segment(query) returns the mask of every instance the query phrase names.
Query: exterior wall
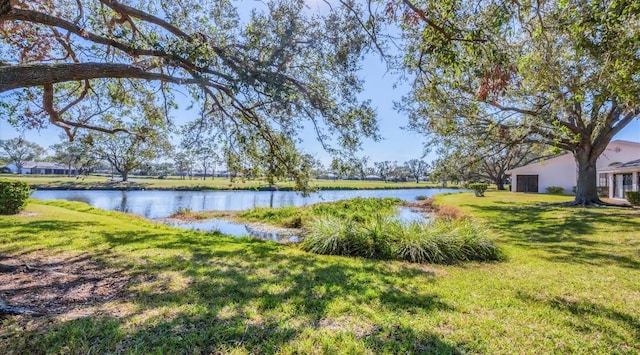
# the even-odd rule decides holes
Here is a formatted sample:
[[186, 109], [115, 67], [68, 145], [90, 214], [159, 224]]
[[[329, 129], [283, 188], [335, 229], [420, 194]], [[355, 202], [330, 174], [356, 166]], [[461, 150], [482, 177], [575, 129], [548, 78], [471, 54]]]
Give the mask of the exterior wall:
[[640, 159], [640, 143], [621, 141], [615, 141], [610, 143], [607, 148], [599, 158], [597, 162], [597, 171], [608, 169], [610, 164], [616, 162], [624, 163], [638, 159]]
[[[511, 170], [511, 191], [516, 192], [517, 188], [516, 180], [518, 175], [539, 175], [539, 193], [545, 193], [547, 187], [554, 186], [558, 186], [563, 187], [566, 193], [572, 193], [574, 187], [577, 181], [577, 166], [572, 154], [568, 154], [550, 159]], [[640, 158], [640, 143], [621, 141], [612, 141], [605, 151], [599, 158], [596, 164], [597, 172], [610, 169], [610, 164], [617, 162], [623, 163], [635, 160]]]
[[[19, 174], [26, 175], [34, 174], [51, 175], [67, 175], [69, 169], [65, 167], [55, 167], [43, 168], [35, 166], [36, 167], [31, 167], [32, 165], [29, 167], [23, 167]], [[4, 168], [8, 169], [10, 173], [18, 173], [18, 170], [14, 162], [5, 166]], [[71, 171], [72, 174], [76, 174], [77, 172], [75, 168], [72, 168]]]
[[576, 173], [576, 165], [572, 155], [568, 154], [512, 170], [511, 179], [511, 191], [517, 192], [517, 175], [538, 175], [538, 192], [545, 193], [547, 187], [554, 186], [559, 186], [565, 189], [567, 193], [571, 192], [576, 183], [577, 178]]

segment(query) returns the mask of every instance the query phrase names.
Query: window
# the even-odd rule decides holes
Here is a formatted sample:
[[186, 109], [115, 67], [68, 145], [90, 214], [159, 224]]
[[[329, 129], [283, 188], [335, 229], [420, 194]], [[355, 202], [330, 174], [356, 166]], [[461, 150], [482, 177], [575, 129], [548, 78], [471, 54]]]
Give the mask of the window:
[[607, 187], [609, 186], [608, 181], [608, 174], [606, 173], [600, 173], [599, 172], [598, 177], [599, 175], [598, 186], [603, 187]]
[[624, 191], [632, 191], [632, 187], [633, 183], [632, 178], [632, 174], [624, 174], [623, 177], [623, 181]]

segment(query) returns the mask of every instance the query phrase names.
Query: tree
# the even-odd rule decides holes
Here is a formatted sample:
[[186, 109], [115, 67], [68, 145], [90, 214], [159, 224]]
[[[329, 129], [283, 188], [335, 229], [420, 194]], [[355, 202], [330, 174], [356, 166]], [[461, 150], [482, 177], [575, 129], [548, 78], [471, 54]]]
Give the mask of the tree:
[[351, 177], [357, 177], [362, 181], [366, 180], [366, 176], [370, 169], [368, 166], [369, 158], [368, 156], [358, 157], [353, 155], [343, 158], [333, 158], [331, 165], [331, 169], [336, 172], [340, 175], [347, 175]]
[[186, 176], [192, 176], [192, 172], [194, 163], [191, 155], [186, 152], [182, 151], [175, 154], [174, 159], [174, 165], [177, 172], [183, 181]]
[[77, 139], [73, 141], [66, 140], [63, 136], [61, 143], [54, 144], [49, 148], [53, 150], [52, 160], [67, 165], [68, 171], [68, 176], [71, 176], [71, 171], [74, 166], [77, 172], [78, 173], [87, 172], [93, 164], [96, 159], [91, 152], [91, 148], [86, 143], [84, 139]]
[[412, 159], [404, 163], [405, 168], [410, 175], [415, 179], [416, 183], [419, 183], [419, 179], [425, 175], [429, 166], [425, 161], [417, 159]]
[[380, 176], [382, 180], [386, 182], [390, 173], [392, 172], [394, 163], [390, 161], [382, 161], [380, 162], [375, 162], [374, 164], [375, 172]]
[[25, 162], [39, 159], [44, 153], [44, 149], [35, 143], [30, 142], [20, 138], [12, 138], [14, 139], [0, 140], [0, 154], [7, 158], [11, 162], [15, 164], [19, 174], [22, 174], [22, 169]]
[[219, 153], [220, 148], [217, 143], [222, 134], [215, 126], [205, 119], [204, 111], [202, 113], [203, 119], [188, 123], [181, 127], [180, 132], [182, 139], [181, 145], [190, 153], [203, 171], [203, 180], [206, 180], [207, 171], [212, 167], [212, 178], [215, 178], [215, 171], [216, 165], [222, 161], [222, 159]]
[[640, 116], [640, 35], [640, 2], [627, 0], [591, 1], [568, 0], [507, 2], [492, 0], [481, 3], [468, 0], [459, 2], [435, 1], [414, 3], [410, 1], [393, 2], [392, 8], [411, 15], [402, 17], [404, 37], [407, 41], [404, 50], [405, 64], [415, 76], [414, 89], [404, 102], [404, 108], [411, 113], [411, 126], [419, 131], [454, 137], [476, 134], [476, 139], [506, 136], [512, 139], [511, 143], [541, 143], [572, 153], [576, 161], [578, 173], [576, 195], [573, 205], [600, 204], [596, 186], [596, 161], [616, 133]]
[[[329, 136], [345, 150], [357, 149], [362, 137], [378, 137], [375, 115], [369, 104], [358, 99], [362, 86], [357, 63], [367, 49], [365, 32], [349, 10], [360, 6], [349, 0], [345, 5], [332, 5], [326, 14], [308, 13], [304, 0], [274, 0], [260, 3], [248, 18], [242, 18], [231, 2], [208, 0], [185, 2], [169, 2], [157, 0], [121, 2], [114, 0], [46, 0], [35, 2], [20, 0], [0, 0], [0, 93], [3, 97], [0, 116], [21, 127], [42, 127], [51, 124], [61, 127], [71, 139], [79, 128], [111, 133], [126, 131], [127, 123], [119, 119], [122, 112], [133, 109], [142, 111], [150, 126], [170, 124], [176, 88], [187, 86], [194, 103], [205, 111], [204, 119], [212, 122], [224, 133], [239, 161], [252, 156], [251, 162], [269, 161], [271, 157], [278, 161], [277, 168], [268, 173], [277, 177], [295, 176], [300, 188], [305, 179], [297, 169], [298, 150], [291, 151], [305, 120], [315, 128], [320, 139], [327, 144]], [[337, 147], [326, 147], [337, 154]]]
[[97, 155], [108, 162], [121, 176], [123, 182], [128, 181], [129, 173], [140, 168], [145, 164], [156, 158], [159, 154], [168, 149], [168, 142], [161, 136], [145, 134], [146, 135], [122, 133], [110, 134], [99, 133], [93, 136], [93, 149]]

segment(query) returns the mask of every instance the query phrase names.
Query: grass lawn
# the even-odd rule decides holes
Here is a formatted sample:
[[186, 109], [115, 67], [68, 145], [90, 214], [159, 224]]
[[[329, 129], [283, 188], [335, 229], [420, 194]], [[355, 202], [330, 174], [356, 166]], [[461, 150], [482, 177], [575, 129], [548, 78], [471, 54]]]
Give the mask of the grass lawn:
[[24, 284], [7, 282], [13, 277], [29, 275], [0, 273], [0, 295], [9, 303], [46, 311], [49, 306], [58, 313], [40, 317], [12, 316], [0, 321], [0, 353], [102, 353], [106, 352], [169, 353], [511, 353], [640, 353], [640, 210], [619, 208], [573, 208], [543, 205], [570, 199], [558, 196], [487, 192], [483, 199], [468, 193], [438, 196], [437, 203], [459, 206], [472, 216], [488, 224], [508, 259], [498, 263], [469, 263], [447, 267], [309, 254], [290, 246], [184, 230], [154, 224], [133, 216], [97, 210], [81, 203], [33, 201], [22, 216], [0, 216], [0, 253], [3, 263], [30, 263], [62, 272], [37, 279], [63, 295], [54, 299], [31, 297], [34, 291], [26, 279]]
[[[25, 181], [35, 188], [42, 189], [96, 189], [169, 189], [206, 190], [253, 189], [269, 186], [265, 180], [250, 180], [244, 181], [237, 179], [232, 182], [227, 178], [190, 179], [183, 180], [178, 177], [170, 176], [164, 179], [152, 178], [130, 177], [129, 182], [125, 183], [120, 182], [117, 176], [113, 182], [107, 176], [100, 176], [92, 175], [84, 177], [51, 176], [43, 175], [25, 175], [21, 176], [8, 174], [0, 174], [0, 178], [16, 179]], [[311, 179], [310, 187], [322, 189], [387, 189], [410, 188], [433, 188], [441, 186], [431, 182], [397, 182], [347, 180], [323, 180]], [[283, 181], [276, 184], [280, 189], [289, 189], [294, 186], [294, 182]], [[458, 188], [458, 185], [453, 185], [453, 188]]]

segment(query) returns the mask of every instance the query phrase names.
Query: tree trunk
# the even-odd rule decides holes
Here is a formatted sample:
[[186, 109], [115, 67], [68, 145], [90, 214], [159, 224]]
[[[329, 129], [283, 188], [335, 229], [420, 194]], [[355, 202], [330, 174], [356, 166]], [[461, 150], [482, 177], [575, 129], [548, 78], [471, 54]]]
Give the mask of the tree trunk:
[[416, 179], [416, 183], [419, 183], [419, 176], [416, 176], [415, 179]]
[[504, 181], [504, 179], [500, 178], [496, 178], [494, 181], [497, 186], [497, 190], [505, 190]]
[[577, 150], [574, 154], [577, 166], [577, 174], [576, 195], [573, 204], [584, 206], [594, 204], [602, 204], [602, 201], [599, 199], [597, 187], [597, 179], [596, 162], [599, 154], [594, 154], [592, 149], [586, 148]]
[[124, 182], [128, 181], [128, 173], [129, 173], [127, 170], [126, 172], [122, 172], [121, 174], [122, 178], [123, 183]]

